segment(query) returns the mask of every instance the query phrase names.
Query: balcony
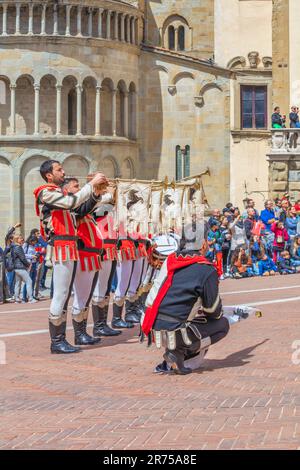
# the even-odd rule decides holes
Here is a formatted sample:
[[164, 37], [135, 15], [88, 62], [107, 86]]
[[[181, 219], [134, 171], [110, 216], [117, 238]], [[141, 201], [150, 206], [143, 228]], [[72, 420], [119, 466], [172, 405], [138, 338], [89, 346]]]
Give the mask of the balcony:
[[271, 150], [268, 155], [269, 159], [273, 160], [276, 159], [289, 160], [292, 155], [299, 156], [300, 159], [300, 129], [283, 128], [281, 129], [271, 129], [272, 138], [271, 141]]

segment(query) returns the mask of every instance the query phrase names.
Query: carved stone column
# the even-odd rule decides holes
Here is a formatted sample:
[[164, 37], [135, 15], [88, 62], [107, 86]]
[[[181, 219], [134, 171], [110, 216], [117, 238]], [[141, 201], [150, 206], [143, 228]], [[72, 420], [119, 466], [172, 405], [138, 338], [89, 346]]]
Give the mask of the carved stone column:
[[103, 8], [99, 8], [98, 11], [98, 37], [101, 38], [102, 36], [102, 20]]
[[125, 16], [122, 12], [121, 17], [121, 41], [124, 42], [125, 40]]
[[16, 130], [16, 84], [12, 84], [10, 85], [11, 97], [11, 114], [10, 112], [11, 120], [11, 133], [14, 134], [15, 134]]
[[111, 16], [112, 12], [109, 10], [107, 11], [107, 15], [106, 22], [107, 20], [106, 35], [107, 39], [111, 39]]
[[77, 130], [76, 134], [77, 136], [81, 136], [82, 134], [82, 86], [78, 84], [77, 86], [76, 84], [77, 100]]
[[81, 21], [81, 17], [82, 7], [79, 5], [77, 5], [77, 36], [82, 36], [81, 26], [82, 22]]
[[129, 101], [128, 99], [129, 95], [128, 91], [127, 91], [125, 92], [124, 93], [124, 137], [128, 138], [129, 122], [129, 111], [128, 107]]
[[56, 84], [56, 127], [56, 135], [61, 135], [61, 97], [62, 85], [60, 84]]
[[34, 135], [39, 135], [39, 116], [40, 102], [39, 104], [40, 98], [40, 94], [39, 96], [40, 89], [40, 85], [38, 84], [34, 84], [35, 99], [34, 104]]
[[118, 40], [118, 12], [114, 12], [114, 39], [117, 40]]
[[53, 29], [53, 34], [54, 36], [58, 35], [58, 5], [54, 5], [53, 8], [53, 20], [54, 24]]
[[130, 43], [131, 41], [131, 29], [130, 25], [131, 19], [128, 15], [127, 17], [127, 42]]
[[7, 36], [7, 4], [3, 4], [3, 10], [2, 27], [2, 36]]
[[15, 34], [18, 35], [20, 34], [20, 11], [21, 5], [17, 3], [16, 6], [16, 19]]
[[66, 8], [66, 29], [65, 34], [66, 36], [70, 36], [71, 35], [70, 30], [70, 18], [71, 10], [72, 6], [71, 5], [67, 5]]
[[33, 4], [29, 4], [29, 18], [28, 29], [28, 33], [29, 35], [33, 35], [33, 9], [34, 5]]
[[116, 136], [116, 132], [117, 116], [116, 96], [117, 91], [115, 88], [113, 91], [112, 89], [112, 135], [115, 136]]
[[100, 115], [101, 117], [100, 108], [100, 101], [101, 91], [101, 87], [102, 86], [98, 85], [96, 87], [96, 95], [95, 114], [95, 135], [96, 137], [101, 135], [100, 124]]
[[93, 8], [89, 8], [88, 13], [88, 36], [91, 37], [92, 37], [92, 33], [93, 19]]
[[47, 4], [43, 4], [42, 14], [41, 19], [41, 35], [45, 35], [46, 33], [46, 16]]

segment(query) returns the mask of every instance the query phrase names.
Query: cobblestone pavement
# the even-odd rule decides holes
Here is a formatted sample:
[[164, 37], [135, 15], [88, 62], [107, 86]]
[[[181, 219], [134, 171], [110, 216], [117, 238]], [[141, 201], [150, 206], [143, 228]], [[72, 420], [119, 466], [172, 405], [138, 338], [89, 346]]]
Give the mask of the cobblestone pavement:
[[[259, 319], [254, 317], [233, 327], [226, 339], [210, 349], [202, 370], [187, 376], [165, 376], [152, 374], [153, 367], [160, 359], [163, 352], [138, 344], [138, 328], [125, 332], [117, 339], [103, 339], [101, 345], [87, 349], [76, 355], [50, 355], [47, 327], [47, 300], [33, 305], [4, 304], [0, 308], [0, 348], [6, 346], [6, 364], [0, 364], [1, 379], [0, 384], [0, 449], [255, 449], [300, 449], [300, 364], [293, 364], [292, 356], [300, 361], [300, 356], [293, 347], [293, 343], [300, 338], [299, 319], [300, 275], [260, 279], [226, 280], [221, 283], [224, 304], [248, 303], [260, 305], [264, 316]], [[72, 330], [68, 330], [69, 340], [73, 340]]]

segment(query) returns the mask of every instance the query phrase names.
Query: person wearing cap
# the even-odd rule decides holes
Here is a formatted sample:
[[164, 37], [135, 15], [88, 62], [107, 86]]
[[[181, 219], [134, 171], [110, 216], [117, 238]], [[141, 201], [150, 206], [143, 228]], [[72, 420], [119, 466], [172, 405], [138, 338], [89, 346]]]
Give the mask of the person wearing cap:
[[219, 283], [217, 271], [205, 256], [207, 249], [207, 241], [203, 240], [200, 249], [198, 243], [188, 243], [178, 251], [170, 255], [164, 263], [158, 276], [154, 282], [146, 301], [146, 311], [141, 322], [141, 328], [144, 335], [148, 336], [148, 343], [154, 336], [157, 347], [163, 345], [162, 338], [166, 338], [165, 352], [163, 356], [164, 362], [159, 365], [161, 371], [171, 369], [175, 373], [183, 375], [191, 373], [193, 369], [189, 366], [189, 361], [205, 353], [211, 344], [215, 344], [226, 336], [229, 330], [229, 324], [227, 319], [223, 317], [222, 304], [219, 294]]

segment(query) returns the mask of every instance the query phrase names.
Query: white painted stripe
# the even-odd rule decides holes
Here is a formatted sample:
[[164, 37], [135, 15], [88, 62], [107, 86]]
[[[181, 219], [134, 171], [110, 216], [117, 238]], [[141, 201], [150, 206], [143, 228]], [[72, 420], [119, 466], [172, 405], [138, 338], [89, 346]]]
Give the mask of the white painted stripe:
[[[10, 333], [0, 334], [0, 338], [11, 337], [24, 336], [40, 334], [49, 333], [49, 330], [47, 329], [44, 329], [40, 330], [35, 330], [23, 332]], [[73, 330], [73, 328], [74, 327], [71, 326], [67, 327], [67, 330]], [[91, 327], [93, 326], [93, 324], [89, 324], [86, 326]]]
[[[273, 304], [279, 303], [290, 302], [300, 301], [300, 297], [292, 297], [290, 298], [273, 300], [261, 301], [253, 302], [245, 304], [245, 305], [249, 306], [253, 306], [257, 307], [257, 306]], [[33, 331], [10, 333], [0, 334], [0, 338], [23, 336], [39, 334], [48, 333], [48, 330], [33, 330]], [[71, 330], [74, 328], [70, 326], [71, 327], [67, 327], [67, 330]], [[88, 324], [88, 328], [89, 327], [93, 326], [93, 324]], [[236, 306], [234, 305], [230, 305], [230, 307]]]
[[[272, 304], [288, 302], [300, 301], [300, 297], [290, 297], [292, 298], [287, 298], [274, 300], [260, 301], [259, 300], [255, 302], [247, 303], [246, 303], [242, 305], [249, 306], [258, 306]], [[230, 307], [232, 307], [236, 305], [236, 304], [234, 305], [230, 305]]]
[[4, 314], [19, 313], [32, 313], [36, 311], [42, 311], [49, 310], [49, 306], [48, 306], [44, 308], [29, 309], [27, 308], [28, 309], [10, 310], [1, 310], [0, 308], [0, 314]]
[[261, 289], [245, 290], [237, 291], [221, 292], [221, 296], [228, 295], [236, 294], [249, 293], [257, 292], [272, 291], [282, 290], [291, 289], [300, 288], [300, 285], [293, 285], [295, 286], [290, 286], [273, 288]]

